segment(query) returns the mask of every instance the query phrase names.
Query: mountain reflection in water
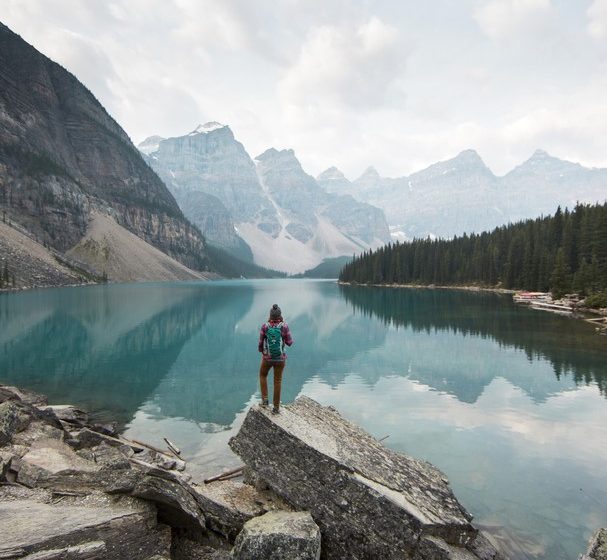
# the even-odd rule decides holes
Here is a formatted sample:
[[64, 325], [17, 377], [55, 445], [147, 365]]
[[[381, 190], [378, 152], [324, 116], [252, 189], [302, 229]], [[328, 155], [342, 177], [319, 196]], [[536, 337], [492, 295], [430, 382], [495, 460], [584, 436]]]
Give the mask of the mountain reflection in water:
[[258, 400], [258, 332], [273, 302], [280, 304], [294, 336], [283, 381], [283, 402], [303, 393], [332, 406], [376, 436], [390, 435], [386, 445], [432, 462], [447, 473], [461, 501], [514, 558], [542, 558], [557, 560], [576, 557], [595, 528], [607, 524], [607, 490], [604, 483], [604, 465], [607, 460], [606, 338], [595, 336], [592, 327], [579, 321], [514, 306], [508, 296], [445, 290], [419, 290], [339, 286], [333, 282], [294, 280], [268, 280], [116, 285], [46, 290], [0, 295], [0, 382], [23, 386], [49, 395], [51, 402], [76, 404], [118, 420], [128, 436], [163, 446], [163, 435], [181, 446], [194, 475], [240, 463], [228, 450], [227, 440], [238, 428], [249, 405]]

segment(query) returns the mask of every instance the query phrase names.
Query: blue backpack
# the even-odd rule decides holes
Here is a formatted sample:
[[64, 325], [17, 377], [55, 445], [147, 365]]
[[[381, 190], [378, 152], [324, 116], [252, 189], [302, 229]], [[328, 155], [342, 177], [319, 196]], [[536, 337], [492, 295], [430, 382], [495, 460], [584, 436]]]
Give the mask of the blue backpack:
[[277, 325], [272, 325], [267, 322], [267, 328], [266, 335], [268, 355], [273, 359], [282, 359], [283, 351], [282, 333], [281, 330], [283, 324], [282, 322]]

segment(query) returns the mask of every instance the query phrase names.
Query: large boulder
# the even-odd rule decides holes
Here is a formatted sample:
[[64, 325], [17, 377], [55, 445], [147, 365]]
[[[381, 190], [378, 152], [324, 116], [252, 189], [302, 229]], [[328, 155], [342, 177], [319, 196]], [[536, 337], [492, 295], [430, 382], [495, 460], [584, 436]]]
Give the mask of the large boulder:
[[[292, 404], [284, 407], [279, 415], [273, 415], [260, 406], [250, 409], [238, 434], [230, 440], [230, 446], [260, 479], [297, 509], [310, 511], [323, 534], [323, 557], [358, 559], [380, 558], [384, 560], [410, 558], [444, 558], [444, 552], [437, 552], [434, 557], [425, 552], [420, 556], [417, 549], [422, 537], [437, 537], [436, 543], [427, 543], [426, 548], [440, 549], [442, 544], [455, 550], [470, 552], [472, 557], [481, 557], [476, 554], [478, 532], [471, 523], [471, 516], [457, 501], [444, 475], [430, 464], [387, 449], [367, 433], [344, 419], [332, 407], [324, 407], [306, 397], [301, 397]], [[485, 558], [499, 558], [490, 544], [490, 550], [484, 552]]]
[[235, 560], [258, 560], [262, 559], [283, 560], [316, 560], [320, 559], [321, 543], [321, 535], [318, 527], [308, 512], [296, 512], [274, 511], [255, 518], [248, 521], [237, 538], [232, 554]]

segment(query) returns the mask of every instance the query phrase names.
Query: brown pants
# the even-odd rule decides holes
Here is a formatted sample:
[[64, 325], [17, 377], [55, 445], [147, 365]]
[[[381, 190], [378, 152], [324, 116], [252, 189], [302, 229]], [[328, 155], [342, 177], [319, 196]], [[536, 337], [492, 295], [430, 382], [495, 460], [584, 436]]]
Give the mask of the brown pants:
[[277, 362], [271, 362], [262, 358], [261, 362], [259, 376], [260, 374], [260, 383], [262, 400], [268, 400], [268, 387], [267, 380], [269, 371], [273, 366], [274, 370], [273, 397], [273, 406], [278, 409], [280, 405], [282, 375], [285, 365], [285, 361]]

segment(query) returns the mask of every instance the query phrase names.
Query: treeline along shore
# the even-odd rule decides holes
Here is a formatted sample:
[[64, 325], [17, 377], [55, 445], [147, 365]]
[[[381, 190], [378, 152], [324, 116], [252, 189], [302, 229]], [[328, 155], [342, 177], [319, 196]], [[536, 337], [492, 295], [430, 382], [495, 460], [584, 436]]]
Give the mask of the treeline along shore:
[[578, 204], [572, 211], [557, 209], [555, 216], [537, 218], [499, 227], [490, 232], [459, 236], [452, 239], [415, 239], [410, 242], [389, 244], [374, 251], [368, 251], [355, 258], [341, 270], [339, 280], [344, 283], [387, 285], [395, 284], [442, 285], [471, 285], [550, 292], [556, 297], [572, 292], [591, 297], [589, 303], [601, 307], [607, 307], [607, 204], [587, 205]]

